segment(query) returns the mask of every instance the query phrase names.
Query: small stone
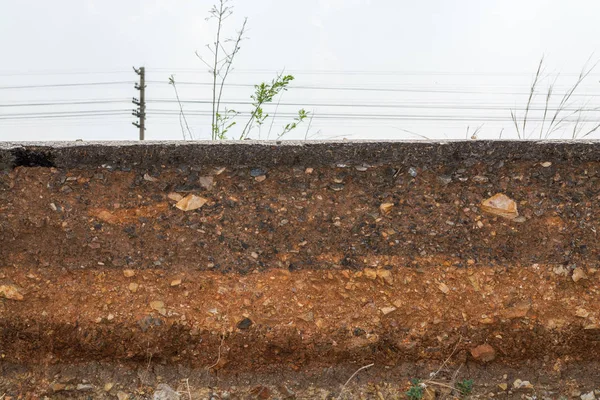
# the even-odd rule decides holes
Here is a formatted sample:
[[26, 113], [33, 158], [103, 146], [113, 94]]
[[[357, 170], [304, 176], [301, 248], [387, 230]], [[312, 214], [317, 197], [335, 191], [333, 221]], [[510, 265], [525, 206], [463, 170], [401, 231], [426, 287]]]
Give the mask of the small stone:
[[355, 169], [360, 172], [364, 172], [368, 170], [368, 167], [366, 166], [356, 166]]
[[375, 280], [377, 277], [377, 270], [376, 270], [372, 268], [365, 268], [363, 272], [365, 277], [369, 279]]
[[254, 323], [248, 318], [243, 318], [237, 325], [238, 329], [242, 330], [246, 330], [250, 328], [250, 326]]
[[153, 310], [158, 311], [161, 315], [165, 316], [166, 315], [166, 311], [165, 307], [164, 302], [160, 301], [152, 301], [151, 303], [150, 301], [150, 306]]
[[573, 270], [572, 280], [575, 282], [577, 282], [583, 279], [587, 279], [587, 276], [584, 269], [582, 267], [578, 267]]
[[522, 223], [526, 222], [526, 217], [522, 216], [519, 216], [513, 219], [513, 221], [517, 223]]
[[439, 177], [438, 175], [438, 180], [441, 184], [446, 185], [450, 184], [452, 181], [452, 177], [447, 175], [440, 175]]
[[157, 386], [157, 388], [153, 394], [152, 400], [179, 400], [181, 397], [181, 395], [166, 384], [162, 383]]
[[485, 176], [479, 175], [477, 175], [472, 178], [472, 179], [474, 182], [481, 183], [485, 183], [489, 181], [489, 178]]
[[553, 272], [557, 275], [567, 276], [569, 272], [565, 267], [561, 266], [558, 266], [553, 269]]
[[192, 194], [190, 194], [179, 201], [175, 206], [179, 209], [183, 211], [192, 211], [200, 208], [208, 202], [208, 199]]
[[394, 207], [394, 203], [382, 203], [379, 207], [380, 210], [382, 214], [386, 214]]
[[135, 271], [131, 269], [125, 269], [123, 272], [124, 276], [128, 278], [135, 276]]
[[344, 184], [338, 183], [334, 183], [329, 185], [329, 188], [334, 191], [340, 191], [344, 189]]
[[254, 252], [252, 252], [251, 255], [252, 258], [257, 259], [258, 259], [259, 256], [258, 253]]
[[198, 183], [199, 181], [200, 186], [207, 190], [211, 190], [214, 184], [214, 178], [211, 176], [203, 176], [199, 178]]
[[449, 287], [444, 283], [439, 283], [438, 286], [439, 290], [443, 292], [444, 294], [448, 294], [450, 291]]
[[384, 281], [387, 285], [392, 285], [394, 281], [391, 271], [384, 269], [378, 269], [377, 272], [377, 277]]
[[58, 209], [58, 208], [54, 203], [50, 203], [50, 207], [53, 211], [57, 211]]
[[528, 381], [523, 381], [520, 379], [516, 379], [513, 383], [513, 388], [516, 389], [534, 389], [534, 386]]
[[504, 310], [503, 315], [506, 318], [511, 319], [518, 318], [522, 318], [526, 316], [529, 311], [531, 307], [531, 303], [528, 301], [521, 301], [508, 308]]
[[380, 308], [380, 311], [385, 315], [389, 314], [397, 310], [397, 308], [392, 306], [388, 306], [390, 307], [384, 307]]
[[596, 398], [594, 392], [595, 391], [590, 391], [590, 392], [582, 394], [580, 397], [581, 400], [595, 400]]
[[110, 212], [106, 210], [102, 210], [96, 214], [96, 217], [102, 221], [109, 223], [117, 223], [119, 219]]
[[413, 167], [410, 167], [408, 171], [408, 174], [413, 177], [413, 178], [417, 176], [417, 169]]
[[181, 285], [182, 281], [181, 279], [175, 279], [171, 281], [170, 286], [173, 287]]
[[500, 216], [504, 218], [512, 220], [519, 216], [517, 209], [517, 205], [515, 201], [511, 199], [507, 196], [501, 193], [499, 193], [485, 200], [481, 203], [481, 207], [484, 212]]
[[471, 349], [470, 352], [474, 359], [481, 362], [486, 363], [494, 360], [496, 355], [496, 351], [491, 345], [487, 344], [482, 344]]
[[168, 194], [167, 197], [172, 200], [178, 202], [183, 199], [183, 196], [181, 194], [174, 192], [172, 192]]
[[107, 320], [109, 321], [113, 320], [115, 316], [113, 315], [115, 314], [110, 313], [109, 315], [108, 313]]
[[542, 167], [547, 168], [551, 166], [552, 164], [551, 162], [545, 161], [547, 162], [542, 162], [541, 165]]
[[307, 322], [311, 322], [314, 321], [314, 314], [311, 310], [310, 312], [305, 313], [301, 315], [299, 315], [299, 318]]
[[145, 180], [151, 182], [157, 182], [158, 180], [157, 178], [153, 177], [150, 175], [146, 173], [145, 173], [143, 177], [144, 179]]
[[110, 382], [108, 383], [106, 383], [103, 388], [104, 388], [104, 391], [108, 392], [113, 388], [114, 384]]
[[13, 285], [0, 285], [0, 297], [5, 298], [11, 300], [22, 301], [24, 298], [17, 287]]
[[583, 308], [582, 309], [581, 307], [577, 309], [575, 313], [576, 316], [582, 318], [586, 318], [589, 316], [589, 312]]
[[305, 174], [312, 174], [314, 170], [314, 169], [309, 167], [305, 169]]
[[507, 383], [501, 383], [499, 384], [498, 385], [498, 386], [501, 390], [506, 391], [508, 387]]
[[117, 396], [118, 400], [129, 400], [130, 398], [129, 394], [126, 393], [122, 391], [118, 391], [117, 394]]
[[136, 283], [133, 282], [129, 284], [128, 287], [129, 290], [134, 293], [138, 291], [139, 285]]
[[251, 169], [250, 174], [253, 177], [263, 176], [266, 175], [266, 171], [262, 169], [258, 168], [253, 168], [255, 169]]
[[262, 175], [258, 176], [254, 178], [256, 182], [264, 182], [262, 181], [266, 180], [266, 175]]
[[79, 391], [83, 391], [94, 390], [94, 386], [91, 384], [77, 384], [76, 389]]
[[54, 383], [50, 385], [51, 390], [54, 392], [59, 392], [65, 390], [66, 386], [65, 384], [59, 383]]

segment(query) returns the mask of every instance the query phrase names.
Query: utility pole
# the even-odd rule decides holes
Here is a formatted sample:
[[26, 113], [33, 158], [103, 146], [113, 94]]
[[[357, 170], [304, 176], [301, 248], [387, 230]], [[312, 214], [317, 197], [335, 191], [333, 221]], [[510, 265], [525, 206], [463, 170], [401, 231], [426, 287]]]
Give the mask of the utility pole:
[[139, 120], [135, 122], [132, 122], [133, 125], [139, 128], [139, 140], [144, 140], [145, 130], [146, 109], [145, 96], [145, 67], [135, 68], [134, 66], [133, 68], [135, 72], [140, 78], [140, 82], [135, 84], [135, 89], [140, 91], [140, 98], [138, 99], [134, 97], [132, 101], [138, 108], [133, 110], [132, 115], [137, 117]]

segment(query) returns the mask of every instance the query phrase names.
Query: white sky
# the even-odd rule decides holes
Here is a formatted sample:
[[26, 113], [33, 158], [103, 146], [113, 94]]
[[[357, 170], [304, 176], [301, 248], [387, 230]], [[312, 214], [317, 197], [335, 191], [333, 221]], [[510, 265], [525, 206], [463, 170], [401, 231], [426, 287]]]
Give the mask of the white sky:
[[[246, 15], [248, 19], [248, 40], [244, 42], [229, 83], [253, 84], [269, 80], [283, 69], [297, 78], [284, 95], [270, 137], [274, 137], [301, 106], [315, 115], [307, 135], [306, 124], [285, 139], [318, 139], [337, 138], [372, 139], [465, 138], [481, 125], [478, 138], [498, 138], [503, 128], [502, 138], [517, 137], [509, 109], [516, 108], [519, 119], [523, 115], [530, 83], [541, 56], [545, 54], [546, 76], [540, 91], [545, 91], [554, 74], [561, 72], [550, 106], [557, 103], [591, 55], [592, 63], [600, 59], [600, 2], [596, 0], [420, 0], [233, 0], [235, 14], [225, 22], [225, 36], [233, 36]], [[0, 73], [0, 140], [72, 140], [137, 139], [130, 98], [139, 94], [132, 87], [137, 77], [130, 67], [145, 65], [148, 71], [148, 101], [147, 139], [182, 139], [173, 89], [167, 83], [170, 74], [175, 74], [182, 100], [209, 100], [210, 86], [184, 84], [184, 82], [206, 83], [211, 80], [206, 68], [194, 55], [195, 49], [207, 54], [205, 45], [213, 41], [214, 23], [205, 21], [213, 1], [197, 0], [0, 0], [0, 35], [2, 39]], [[567, 110], [600, 108], [600, 70], [594, 70], [571, 99]], [[192, 115], [210, 110], [210, 104], [184, 104], [195, 138], [202, 139], [210, 135], [210, 118]], [[538, 138], [545, 94], [535, 97], [527, 134]], [[248, 101], [252, 87], [228, 87], [224, 97], [227, 102]], [[87, 82], [126, 82], [108, 85], [65, 87], [38, 87], [44, 85]], [[600, 120], [597, 110], [580, 113], [590, 129]], [[23, 105], [80, 101], [111, 100], [103, 104]], [[574, 126], [571, 122], [551, 137], [570, 137]], [[248, 111], [248, 104], [227, 105], [239, 111]], [[270, 120], [259, 136], [266, 139]], [[8, 89], [12, 86], [38, 86], [33, 88]], [[108, 115], [89, 115], [105, 109]], [[84, 113], [65, 118], [70, 112]], [[258, 129], [250, 137], [259, 138]]]

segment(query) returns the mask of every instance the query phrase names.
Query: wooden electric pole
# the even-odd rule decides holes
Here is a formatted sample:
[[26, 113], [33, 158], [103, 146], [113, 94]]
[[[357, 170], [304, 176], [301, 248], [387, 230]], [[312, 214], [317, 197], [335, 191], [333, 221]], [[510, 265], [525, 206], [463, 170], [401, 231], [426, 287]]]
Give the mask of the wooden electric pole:
[[140, 90], [140, 98], [138, 99], [134, 97], [132, 102], [139, 107], [133, 110], [132, 114], [138, 118], [138, 121], [131, 123], [135, 126], [139, 128], [139, 140], [144, 140], [145, 128], [146, 113], [145, 92], [146, 85], [145, 84], [145, 67], [140, 67], [139, 69], [134, 67], [135, 72], [140, 78], [140, 82], [135, 84], [135, 89]]

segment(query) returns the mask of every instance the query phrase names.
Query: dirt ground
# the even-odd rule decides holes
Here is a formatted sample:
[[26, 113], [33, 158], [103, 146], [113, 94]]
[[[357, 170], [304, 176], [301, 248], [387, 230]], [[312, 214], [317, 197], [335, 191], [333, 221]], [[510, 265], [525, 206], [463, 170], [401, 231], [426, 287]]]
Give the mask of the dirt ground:
[[[404, 398], [413, 378], [422, 379], [438, 398], [451, 396], [447, 386], [464, 379], [473, 379], [473, 397], [540, 398], [578, 397], [600, 388], [600, 313], [597, 226], [600, 216], [600, 163], [536, 162], [485, 163], [427, 168], [394, 165], [310, 167], [199, 168], [160, 166], [152, 170], [116, 169], [108, 165], [95, 169], [19, 168], [0, 174], [0, 397], [104, 398], [147, 398], [162, 382], [183, 393], [183, 398], [338, 398], [344, 384], [359, 367], [375, 364], [357, 374], [340, 394], [346, 398]], [[516, 201], [520, 218], [510, 220], [482, 212], [481, 201], [499, 192]], [[200, 208], [186, 212], [174, 206], [180, 198], [193, 193], [207, 201]], [[532, 383], [515, 388], [516, 379]]]

